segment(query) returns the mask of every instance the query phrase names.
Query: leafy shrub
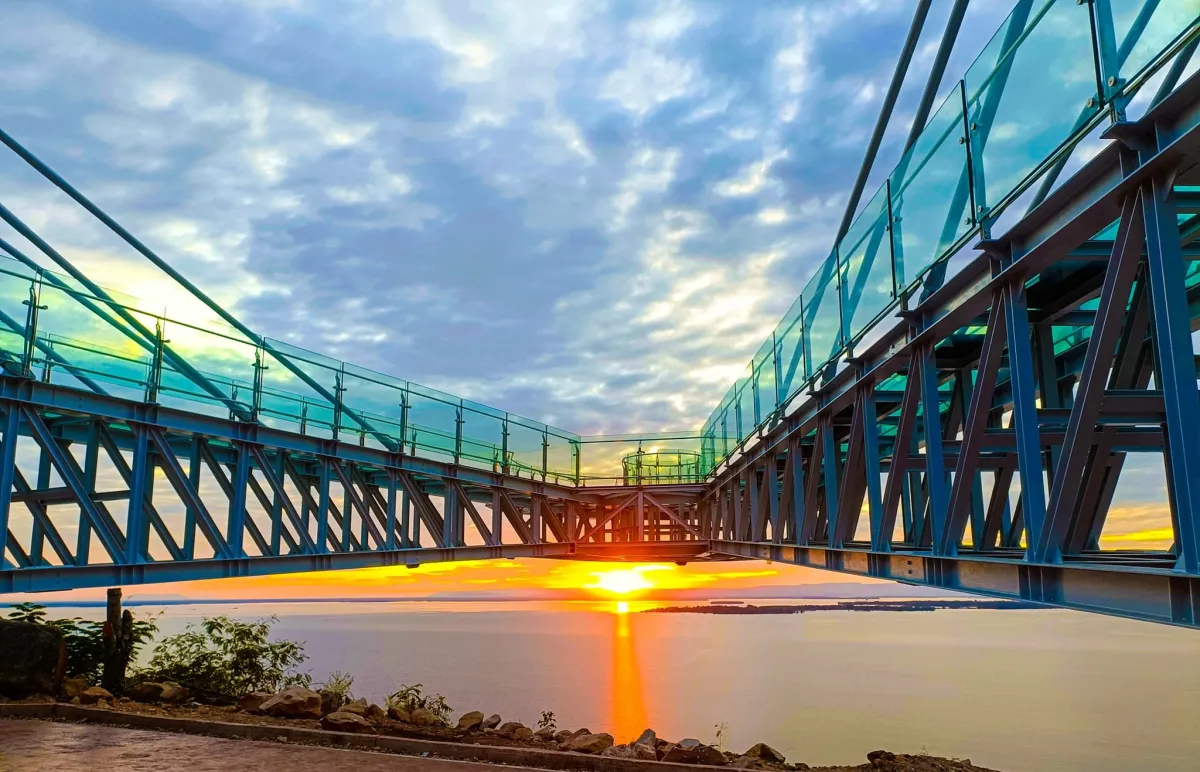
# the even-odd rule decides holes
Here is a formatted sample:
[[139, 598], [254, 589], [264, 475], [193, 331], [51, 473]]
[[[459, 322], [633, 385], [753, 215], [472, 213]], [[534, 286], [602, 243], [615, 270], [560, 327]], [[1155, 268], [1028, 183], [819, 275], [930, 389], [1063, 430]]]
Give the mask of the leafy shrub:
[[444, 724], [448, 722], [452, 713], [452, 709], [441, 694], [424, 695], [422, 684], [408, 685], [402, 684], [398, 690], [387, 697], [386, 701], [387, 707], [397, 707], [410, 713], [418, 709], [424, 708], [433, 713]]
[[343, 705], [354, 699], [350, 689], [354, 680], [352, 675], [343, 671], [331, 671], [324, 682], [318, 684], [320, 690], [333, 695], [337, 698], [338, 704]]
[[216, 616], [190, 625], [181, 633], [165, 637], [155, 650], [149, 665], [141, 674], [145, 679], [157, 681], [170, 680], [187, 687], [192, 693], [217, 702], [231, 702], [251, 691], [276, 691], [291, 685], [311, 686], [311, 675], [297, 672], [296, 668], [306, 660], [302, 642], [286, 640], [274, 641], [267, 640], [276, 617], [250, 622], [235, 621], [225, 616]]
[[[72, 677], [86, 677], [90, 683], [99, 683], [103, 667], [104, 654], [103, 623], [84, 620], [78, 617], [47, 620], [45, 606], [27, 602], [15, 605], [7, 616], [9, 620], [42, 624], [59, 629], [63, 634], [67, 652], [67, 676]], [[139, 649], [153, 638], [158, 629], [155, 620], [151, 619], [133, 619], [133, 648], [131, 652], [131, 659], [135, 657]]]
[[543, 711], [538, 722], [538, 726], [539, 730], [549, 730], [553, 731], [557, 728], [556, 717], [553, 711]]

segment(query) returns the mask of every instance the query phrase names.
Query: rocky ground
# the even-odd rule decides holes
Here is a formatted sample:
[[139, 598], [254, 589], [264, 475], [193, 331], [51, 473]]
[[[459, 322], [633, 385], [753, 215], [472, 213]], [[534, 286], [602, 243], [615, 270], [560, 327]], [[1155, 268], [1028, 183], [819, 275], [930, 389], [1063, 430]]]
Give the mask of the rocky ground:
[[[873, 750], [866, 763], [855, 766], [813, 767], [803, 763], [789, 763], [781, 753], [762, 742], [740, 753], [722, 750], [689, 737], [670, 742], [649, 729], [628, 742], [617, 743], [611, 735], [582, 728], [574, 730], [545, 727], [538, 730], [479, 711], [466, 712], [455, 721], [447, 722], [423, 707], [410, 711], [400, 706], [381, 707], [362, 699], [349, 702], [335, 695], [294, 686], [275, 694], [258, 692], [246, 695], [235, 706], [204, 705], [192, 700], [186, 689], [174, 684], [138, 684], [128, 689], [126, 695], [116, 699], [103, 689], [68, 679], [61, 698], [72, 703], [103, 708], [120, 713], [137, 713], [233, 723], [288, 726], [437, 740], [450, 742], [564, 751], [642, 761], [656, 761], [774, 771], [811, 770], [815, 772], [990, 772], [967, 761]], [[48, 697], [34, 697], [29, 700], [53, 701]]]

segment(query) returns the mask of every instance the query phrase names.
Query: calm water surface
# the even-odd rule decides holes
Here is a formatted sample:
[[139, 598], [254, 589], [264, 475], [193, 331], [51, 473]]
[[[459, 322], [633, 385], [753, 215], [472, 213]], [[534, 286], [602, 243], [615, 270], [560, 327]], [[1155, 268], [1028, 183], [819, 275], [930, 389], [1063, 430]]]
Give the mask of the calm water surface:
[[[693, 736], [712, 743], [719, 724], [728, 725], [726, 748], [739, 751], [758, 741], [769, 742], [793, 760], [815, 764], [858, 763], [874, 748], [962, 757], [1008, 772], [1056, 770], [1200, 770], [1200, 633], [1067, 611], [827, 612], [782, 616], [617, 613], [616, 603], [450, 603], [402, 602], [373, 604], [323, 603], [167, 607], [159, 621], [165, 635], [202, 616], [223, 613], [246, 619], [278, 614], [277, 636], [306, 640], [310, 671], [318, 681], [332, 669], [355, 674], [354, 694], [379, 702], [400, 683], [419, 683], [446, 696], [456, 713], [477, 709], [534, 725], [542, 710], [554, 710], [560, 726], [611, 732], [622, 743], [650, 725], [667, 738]], [[63, 615], [97, 616], [99, 609], [63, 610]]]

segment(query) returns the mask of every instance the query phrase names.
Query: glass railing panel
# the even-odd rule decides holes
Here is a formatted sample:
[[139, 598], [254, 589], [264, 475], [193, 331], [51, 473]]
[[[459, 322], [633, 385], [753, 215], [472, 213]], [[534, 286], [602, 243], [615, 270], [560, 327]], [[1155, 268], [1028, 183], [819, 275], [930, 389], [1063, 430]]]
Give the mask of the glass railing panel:
[[789, 310], [774, 332], [778, 363], [779, 393], [784, 401], [791, 396], [808, 377], [805, 365], [805, 358], [802, 318], [802, 296], [798, 296]]
[[1094, 54], [1088, 5], [1068, 0], [1019, 4], [964, 77], [968, 105], [969, 145], [972, 152], [976, 217], [984, 216], [1005, 202], [1009, 195], [1023, 186], [1029, 176], [1101, 110], [1096, 88]]
[[836, 272], [836, 256], [830, 255], [822, 264], [803, 290], [805, 347], [808, 358], [808, 372], [815, 373], [836, 355], [841, 347], [841, 324]]
[[544, 471], [543, 443], [545, 439], [544, 426], [531, 421], [510, 415], [508, 419], [509, 436], [508, 443], [509, 458], [508, 462], [510, 474], [530, 478], [541, 478]]
[[407, 448], [411, 454], [442, 461], [453, 460], [457, 452], [459, 399], [447, 393], [410, 383], [408, 388], [407, 433]]
[[837, 248], [841, 273], [840, 289], [842, 304], [843, 334], [847, 340], [856, 340], [896, 297], [892, 269], [892, 255], [889, 231], [887, 188], [885, 184], [872, 198], [856, 219]]
[[943, 102], [911, 148], [902, 158], [889, 179], [893, 221], [891, 237], [899, 288], [908, 287], [970, 229], [970, 199], [964, 124], [962, 116], [962, 91], [959, 83]]
[[574, 484], [576, 479], [576, 462], [579, 450], [579, 438], [553, 431], [549, 431], [547, 435], [547, 480], [560, 484]]
[[773, 414], [779, 403], [777, 390], [776, 363], [775, 355], [776, 351], [774, 336], [772, 334], [762, 345], [752, 361], [754, 384], [758, 414], [760, 424]]
[[748, 364], [743, 375], [735, 384], [737, 428], [737, 442], [739, 443], [754, 432], [757, 422], [755, 414], [754, 397], [752, 381], [752, 374]]
[[[269, 337], [264, 342], [267, 352], [264, 356], [262, 411], [266, 415], [298, 424], [305, 434], [329, 438], [333, 436], [335, 429], [335, 401], [342, 378], [343, 362]], [[287, 365], [281, 359], [286, 357]]]
[[161, 404], [241, 420], [250, 420], [254, 413], [254, 394], [256, 347], [249, 343], [167, 320], [162, 324], [164, 345], [185, 362], [185, 367], [176, 357], [162, 356], [156, 402]]
[[499, 472], [503, 471], [504, 455], [505, 412], [463, 399], [462, 404], [463, 434], [460, 462], [467, 465]]
[[81, 290], [58, 287], [48, 280], [43, 282], [39, 292], [38, 335], [45, 340], [36, 355], [38, 365], [32, 375], [50, 382], [78, 386], [80, 375], [105, 385], [105, 390], [112, 395], [140, 401], [145, 398], [155, 349], [154, 334], [157, 320], [131, 310], [125, 305], [130, 299], [113, 294], [113, 301], [100, 300]]
[[361, 444], [388, 450], [398, 450], [401, 443], [402, 429], [404, 418], [403, 403], [408, 382], [374, 371], [344, 362], [342, 380], [342, 399], [344, 408], [340, 416], [339, 436], [345, 441], [352, 441], [357, 436]]
[[24, 367], [30, 363], [24, 362], [26, 343], [26, 326], [28, 318], [28, 305], [33, 279], [16, 264], [9, 265], [12, 261], [0, 260], [0, 357], [2, 357], [4, 372], [13, 375], [21, 375]]
[[[1160, 58], [1162, 52], [1170, 49], [1176, 40], [1194, 28], [1200, 18], [1200, 0], [1109, 0], [1107, 4], [1111, 9], [1113, 34], [1118, 68], [1115, 82], [1105, 84], [1106, 95], [1115, 96], [1140, 79], [1141, 75]], [[1095, 11], [1100, 14], [1102, 5]]]

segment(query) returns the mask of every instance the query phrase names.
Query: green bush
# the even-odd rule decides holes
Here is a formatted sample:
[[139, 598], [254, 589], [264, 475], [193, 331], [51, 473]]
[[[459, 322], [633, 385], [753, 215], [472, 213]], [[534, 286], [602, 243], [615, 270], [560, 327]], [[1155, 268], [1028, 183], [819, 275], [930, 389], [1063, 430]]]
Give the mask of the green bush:
[[251, 622], [236, 621], [224, 616], [216, 616], [190, 625], [181, 633], [165, 637], [155, 650], [149, 665], [141, 674], [144, 680], [176, 682], [188, 688], [193, 694], [215, 702], [231, 702], [251, 691], [276, 691], [291, 685], [311, 686], [311, 675], [295, 671], [306, 659], [302, 642], [268, 639], [275, 617]]
[[318, 685], [321, 691], [334, 695], [338, 700], [338, 705], [344, 705], [354, 699], [350, 689], [354, 680], [352, 675], [343, 671], [330, 671], [325, 681]]
[[388, 707], [397, 707], [410, 713], [418, 709], [424, 708], [432, 712], [444, 724], [448, 723], [452, 713], [452, 709], [441, 694], [424, 695], [422, 683], [413, 685], [401, 685], [399, 689], [387, 697], [386, 702]]
[[[67, 651], [67, 676], [72, 677], [86, 677], [90, 683], [99, 683], [103, 667], [104, 649], [102, 622], [86, 621], [79, 617], [47, 620], [45, 606], [27, 602], [15, 605], [7, 616], [9, 620], [42, 624], [59, 629], [63, 634]], [[133, 619], [133, 647], [130, 658], [135, 658], [139, 649], [153, 638], [157, 631], [157, 625], [153, 619]]]

